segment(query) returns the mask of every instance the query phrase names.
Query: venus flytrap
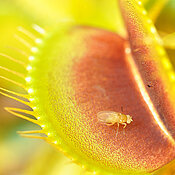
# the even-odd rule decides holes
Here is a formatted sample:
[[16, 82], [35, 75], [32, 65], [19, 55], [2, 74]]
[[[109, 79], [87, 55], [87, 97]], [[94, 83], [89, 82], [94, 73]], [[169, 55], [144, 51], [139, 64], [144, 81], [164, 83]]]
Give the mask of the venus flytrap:
[[[26, 94], [18, 94], [2, 87], [0, 93], [16, 100], [29, 106], [32, 110], [26, 110], [6, 107], [7, 111], [19, 117], [34, 123], [40, 126], [42, 130], [30, 131], [19, 131], [22, 136], [42, 139], [53, 145], [86, 170], [92, 172], [92, 174], [144, 174], [152, 172], [166, 164], [174, 158], [175, 152], [172, 118], [174, 115], [173, 99], [169, 98], [174, 89], [174, 71], [162, 46], [162, 43], [152, 22], [147, 16], [147, 12], [142, 6], [141, 1], [131, 0], [127, 1], [123, 0], [119, 2], [128, 33], [128, 40], [124, 39], [115, 33], [92, 27], [77, 26], [73, 26], [66, 22], [55, 30], [48, 32], [43, 28], [35, 24], [33, 28], [37, 34], [28, 30], [23, 27], [18, 27], [18, 30], [33, 40], [27, 43], [23, 37], [16, 37], [17, 40], [29, 48], [29, 56], [22, 62], [10, 56], [4, 54], [0, 54], [25, 68], [27, 73], [23, 77], [24, 83], [18, 82], [5, 77], [2, 78], [24, 89]], [[131, 115], [134, 122], [127, 126], [127, 131], [125, 135], [119, 134], [116, 138], [116, 132], [117, 126], [107, 127], [98, 123], [97, 118], [98, 111], [116, 111], [122, 114], [121, 107], [125, 109], [127, 114]], [[160, 96], [166, 92], [169, 90], [167, 96]], [[11, 71], [12, 74], [19, 75], [19, 73]], [[162, 116], [163, 112], [166, 121]], [[32, 115], [34, 118], [27, 116]], [[155, 99], [159, 99], [158, 103]], [[119, 133], [123, 131], [119, 129]], [[161, 154], [159, 150], [163, 150]]]

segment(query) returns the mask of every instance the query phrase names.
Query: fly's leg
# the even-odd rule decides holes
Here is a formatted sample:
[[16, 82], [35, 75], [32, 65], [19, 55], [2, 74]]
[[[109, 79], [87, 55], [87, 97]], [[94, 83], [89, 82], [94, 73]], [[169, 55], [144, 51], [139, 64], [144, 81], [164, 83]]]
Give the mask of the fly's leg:
[[117, 138], [119, 127], [119, 123], [116, 124], [118, 125], [117, 130], [116, 136]]
[[125, 136], [125, 127], [128, 125], [126, 123], [122, 123], [120, 124], [124, 125], [123, 129], [123, 133]]
[[115, 125], [113, 123], [109, 124], [110, 123], [105, 123], [105, 125], [110, 126]]

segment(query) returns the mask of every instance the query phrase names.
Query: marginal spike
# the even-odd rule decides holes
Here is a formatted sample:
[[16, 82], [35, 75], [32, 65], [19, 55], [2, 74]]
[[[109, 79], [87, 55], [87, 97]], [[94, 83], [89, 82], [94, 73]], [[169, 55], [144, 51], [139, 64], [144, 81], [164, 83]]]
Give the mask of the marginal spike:
[[26, 89], [25, 85], [24, 85], [20, 83], [15, 81], [3, 76], [0, 76], [0, 78], [8, 81], [24, 89]]
[[22, 32], [24, 34], [33, 40], [37, 39], [36, 38], [35, 35], [21, 26], [19, 26], [18, 29], [18, 31]]
[[27, 64], [23, 62], [12, 57], [2, 53], [0, 53], [0, 56], [2, 56], [8, 59], [21, 65], [26, 68]]
[[146, 2], [145, 1], [145, 6], [148, 12], [149, 16], [152, 20], [154, 23], [160, 14], [162, 10], [168, 2], [170, 0], [164, 0], [154, 1], [150, 0]]
[[19, 36], [15, 34], [14, 37], [27, 47], [30, 48], [32, 48], [32, 45], [25, 40]]
[[11, 94], [24, 98], [28, 99], [30, 97], [26, 94], [23, 94], [12, 91], [4, 88], [0, 87], [0, 90], [4, 91]]
[[0, 66], [0, 69], [2, 69], [15, 75], [21, 78], [25, 78], [26, 77], [22, 74], [17, 72], [4, 67]]
[[[69, 160], [63, 164], [66, 164], [64, 165], [77, 164], [77, 161], [75, 160]], [[85, 166], [81, 166], [83, 170], [84, 167]]]
[[24, 115], [19, 113], [20, 112], [22, 112], [28, 114], [30, 113], [30, 111], [24, 110], [17, 108], [5, 107], [4, 109], [10, 113], [18, 117], [29, 121], [38, 125], [39, 124], [37, 120], [33, 119], [30, 118]]
[[46, 137], [38, 136], [31, 135], [25, 134], [20, 134], [21, 137], [29, 138], [40, 139], [47, 141], [47, 138]]
[[167, 35], [163, 37], [164, 48], [165, 46], [166, 48], [175, 50], [175, 32], [170, 34], [165, 34]]
[[32, 130], [30, 131], [19, 131], [16, 133], [21, 134], [43, 134], [44, 133], [43, 130]]
[[9, 109], [15, 111], [20, 112], [34, 116], [35, 115], [34, 111], [31, 111], [23, 109], [18, 108], [14, 108], [6, 107]]
[[41, 27], [35, 24], [32, 25], [34, 26], [32, 26], [34, 30], [38, 32], [40, 34], [44, 35], [46, 33], [44, 29]]
[[18, 48], [16, 48], [11, 46], [7, 46], [7, 48], [9, 48], [15, 51], [28, 58], [29, 55], [24, 51]]
[[0, 95], [1, 94], [15, 100], [24, 104], [30, 107], [31, 107], [31, 104], [28, 102], [22, 100], [16, 97], [10, 95], [6, 93], [0, 91]]

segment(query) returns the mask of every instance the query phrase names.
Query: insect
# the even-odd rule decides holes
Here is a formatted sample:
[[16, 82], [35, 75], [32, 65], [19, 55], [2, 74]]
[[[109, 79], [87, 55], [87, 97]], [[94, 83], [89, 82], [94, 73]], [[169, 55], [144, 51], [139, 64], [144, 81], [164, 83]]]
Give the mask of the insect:
[[110, 111], [101, 111], [97, 113], [97, 117], [99, 121], [100, 122], [108, 126], [111, 126], [115, 124], [116, 122], [118, 126], [116, 136], [118, 135], [119, 125], [120, 124], [124, 125], [123, 129], [128, 125], [126, 124], [130, 124], [133, 121], [131, 116], [130, 115], [126, 115], [118, 112]]

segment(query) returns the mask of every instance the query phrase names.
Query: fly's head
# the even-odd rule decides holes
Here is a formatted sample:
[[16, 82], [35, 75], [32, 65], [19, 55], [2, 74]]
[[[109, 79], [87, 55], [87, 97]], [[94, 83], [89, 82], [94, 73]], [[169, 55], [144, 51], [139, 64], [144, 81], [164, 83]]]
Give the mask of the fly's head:
[[126, 115], [127, 117], [127, 121], [125, 121], [129, 124], [133, 121], [132, 117], [130, 115]]

